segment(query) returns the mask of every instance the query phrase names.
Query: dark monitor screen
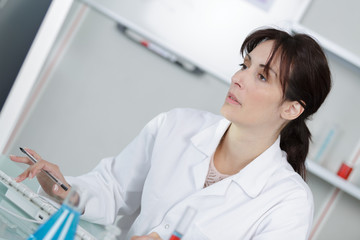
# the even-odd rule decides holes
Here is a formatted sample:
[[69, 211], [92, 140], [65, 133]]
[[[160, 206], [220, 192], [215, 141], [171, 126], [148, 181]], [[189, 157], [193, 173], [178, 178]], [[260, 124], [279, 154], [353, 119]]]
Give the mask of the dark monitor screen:
[[51, 0], [38, 0], [34, 1], [14, 0], [0, 0], [0, 112], [2, 108], [14, 82], [39, 28], [51, 3]]

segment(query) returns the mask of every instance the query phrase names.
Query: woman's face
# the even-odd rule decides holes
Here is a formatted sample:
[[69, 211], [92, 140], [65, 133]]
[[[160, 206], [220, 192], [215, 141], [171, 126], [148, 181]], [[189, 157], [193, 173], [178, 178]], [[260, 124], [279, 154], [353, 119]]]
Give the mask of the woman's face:
[[273, 45], [273, 41], [269, 40], [260, 44], [251, 52], [246, 56], [240, 70], [233, 75], [229, 91], [226, 97], [225, 102], [221, 109], [221, 113], [229, 120], [236, 125], [246, 127], [280, 127], [284, 121], [281, 117], [281, 107], [283, 100], [283, 96], [282, 87], [279, 78], [279, 69], [280, 65], [279, 58], [275, 55], [272, 61], [268, 75], [265, 74], [264, 69], [272, 50]]

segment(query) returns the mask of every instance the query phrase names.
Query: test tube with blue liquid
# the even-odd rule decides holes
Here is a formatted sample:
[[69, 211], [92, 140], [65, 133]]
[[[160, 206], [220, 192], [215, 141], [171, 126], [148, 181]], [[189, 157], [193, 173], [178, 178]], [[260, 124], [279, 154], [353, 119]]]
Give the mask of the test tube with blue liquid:
[[317, 151], [315, 156], [314, 157], [314, 161], [320, 163], [325, 156], [326, 158], [327, 153], [331, 150], [332, 146], [338, 137], [339, 135], [339, 127], [337, 124], [333, 124], [328, 130], [326, 135], [325, 136], [321, 141], [321, 144]]
[[77, 190], [72, 187], [68, 195], [61, 206], [58, 211], [53, 214], [49, 219], [38, 228], [36, 232], [31, 235], [28, 239], [29, 240], [71, 240], [75, 238], [76, 230], [81, 215], [81, 211], [79, 207], [80, 200], [80, 196]]
[[175, 229], [169, 240], [180, 240], [186, 232], [193, 220], [196, 214], [196, 210], [194, 208], [190, 207], [188, 207], [185, 211], [183, 215]]

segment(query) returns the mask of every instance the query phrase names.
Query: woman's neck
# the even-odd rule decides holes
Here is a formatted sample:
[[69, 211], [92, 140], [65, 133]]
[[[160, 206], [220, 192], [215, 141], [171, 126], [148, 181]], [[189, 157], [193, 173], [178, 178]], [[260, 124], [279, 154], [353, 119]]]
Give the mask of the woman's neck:
[[267, 149], [275, 142], [279, 134], [278, 132], [264, 131], [258, 132], [241, 129], [233, 124], [231, 124], [226, 132], [223, 137], [215, 153], [214, 160], [214, 164], [218, 171], [224, 174], [235, 174], [242, 169]]

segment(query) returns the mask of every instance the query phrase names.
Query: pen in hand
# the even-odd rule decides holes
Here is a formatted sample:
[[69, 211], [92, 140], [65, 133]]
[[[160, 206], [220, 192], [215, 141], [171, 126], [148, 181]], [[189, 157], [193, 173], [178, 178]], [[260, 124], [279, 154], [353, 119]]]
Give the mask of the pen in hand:
[[[50, 173], [47, 171], [43, 169], [41, 170], [48, 176], [58, 185], [63, 189], [66, 191], [68, 190], [68, 187], [63, 184], [60, 180], [55, 177]], [[33, 163], [37, 163], [37, 161], [31, 154], [21, 147], [20, 148], [20, 149], [23, 153], [27, 155]]]

